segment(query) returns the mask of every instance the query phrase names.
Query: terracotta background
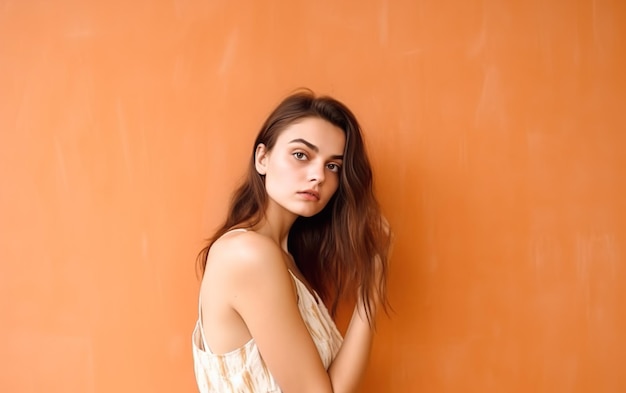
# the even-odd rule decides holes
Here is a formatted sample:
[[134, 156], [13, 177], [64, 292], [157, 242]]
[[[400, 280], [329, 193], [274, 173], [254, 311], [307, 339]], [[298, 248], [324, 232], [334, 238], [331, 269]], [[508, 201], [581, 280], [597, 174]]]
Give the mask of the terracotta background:
[[390, 283], [395, 315], [382, 321], [363, 392], [626, 392], [626, 3], [620, 0], [277, 1], [139, 0], [77, 1], [0, 1], [0, 388], [1, 392], [195, 392], [189, 339], [196, 315], [195, 253], [223, 215], [227, 199], [243, 170], [252, 140], [265, 116], [287, 93], [302, 85], [337, 97], [353, 108], [362, 123], [375, 167], [379, 197], [397, 236]]

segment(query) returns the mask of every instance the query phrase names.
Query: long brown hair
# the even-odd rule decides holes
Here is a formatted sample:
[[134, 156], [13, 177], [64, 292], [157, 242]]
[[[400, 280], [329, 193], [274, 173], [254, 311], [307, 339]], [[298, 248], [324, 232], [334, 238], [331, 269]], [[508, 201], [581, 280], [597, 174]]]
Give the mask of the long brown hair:
[[[304, 118], [316, 117], [326, 120], [344, 131], [346, 138], [343, 162], [337, 191], [322, 211], [311, 217], [299, 217], [291, 227], [288, 238], [288, 249], [303, 275], [324, 300], [331, 303], [331, 313], [335, 314], [340, 300], [345, 291], [358, 289], [366, 308], [368, 318], [372, 324], [370, 303], [376, 298], [380, 300], [384, 310], [388, 309], [386, 282], [390, 237], [389, 230], [381, 212], [373, 191], [373, 182], [371, 166], [365, 148], [360, 127], [354, 115], [344, 104], [328, 96], [317, 96], [311, 91], [307, 89], [298, 91], [284, 99], [268, 117], [255, 140], [245, 179], [233, 195], [226, 219], [198, 255], [197, 262], [201, 272], [205, 269], [208, 252], [215, 241], [232, 228], [253, 226], [263, 218], [267, 200], [263, 176], [257, 173], [255, 166], [255, 148], [262, 142], [270, 152], [283, 129]], [[376, 274], [377, 264], [380, 274]]]

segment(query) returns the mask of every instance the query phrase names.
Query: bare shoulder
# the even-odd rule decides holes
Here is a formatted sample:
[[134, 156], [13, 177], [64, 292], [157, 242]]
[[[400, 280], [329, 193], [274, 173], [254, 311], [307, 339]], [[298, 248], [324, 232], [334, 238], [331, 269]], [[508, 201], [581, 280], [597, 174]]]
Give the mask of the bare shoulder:
[[283, 280], [288, 274], [280, 247], [269, 238], [251, 231], [244, 232], [228, 233], [213, 244], [207, 258], [207, 269], [223, 279], [227, 279], [234, 284], [249, 284], [251, 280]]

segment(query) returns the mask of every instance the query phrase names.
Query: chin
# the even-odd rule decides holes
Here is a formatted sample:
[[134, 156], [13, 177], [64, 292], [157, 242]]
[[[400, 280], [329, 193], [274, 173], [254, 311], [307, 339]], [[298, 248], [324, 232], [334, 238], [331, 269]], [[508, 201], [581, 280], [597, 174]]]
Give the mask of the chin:
[[297, 209], [292, 212], [295, 214], [302, 217], [309, 218], [314, 216], [321, 212], [322, 209]]

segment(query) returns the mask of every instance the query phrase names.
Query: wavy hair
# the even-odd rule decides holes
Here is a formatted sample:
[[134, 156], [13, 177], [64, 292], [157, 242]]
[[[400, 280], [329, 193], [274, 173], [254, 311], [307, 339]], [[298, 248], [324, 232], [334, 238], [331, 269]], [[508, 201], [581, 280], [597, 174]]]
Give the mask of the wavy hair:
[[282, 131], [292, 124], [306, 118], [315, 117], [323, 119], [344, 131], [346, 140], [338, 189], [322, 211], [311, 217], [298, 217], [291, 228], [288, 237], [288, 248], [301, 272], [324, 301], [331, 305], [331, 313], [335, 315], [340, 301], [345, 293], [358, 290], [369, 321], [373, 325], [371, 304], [373, 299], [379, 299], [384, 310], [388, 310], [386, 280], [390, 242], [390, 233], [374, 194], [372, 170], [365, 148], [360, 127], [354, 115], [344, 104], [329, 96], [317, 96], [309, 89], [298, 91], [284, 99], [267, 118], [256, 138], [244, 181], [234, 192], [225, 221], [215, 232], [198, 256], [197, 261], [200, 272], [204, 273], [208, 253], [213, 243], [230, 229], [252, 227], [264, 218], [267, 199], [263, 176], [257, 173], [255, 166], [255, 149], [262, 142], [270, 152]]

